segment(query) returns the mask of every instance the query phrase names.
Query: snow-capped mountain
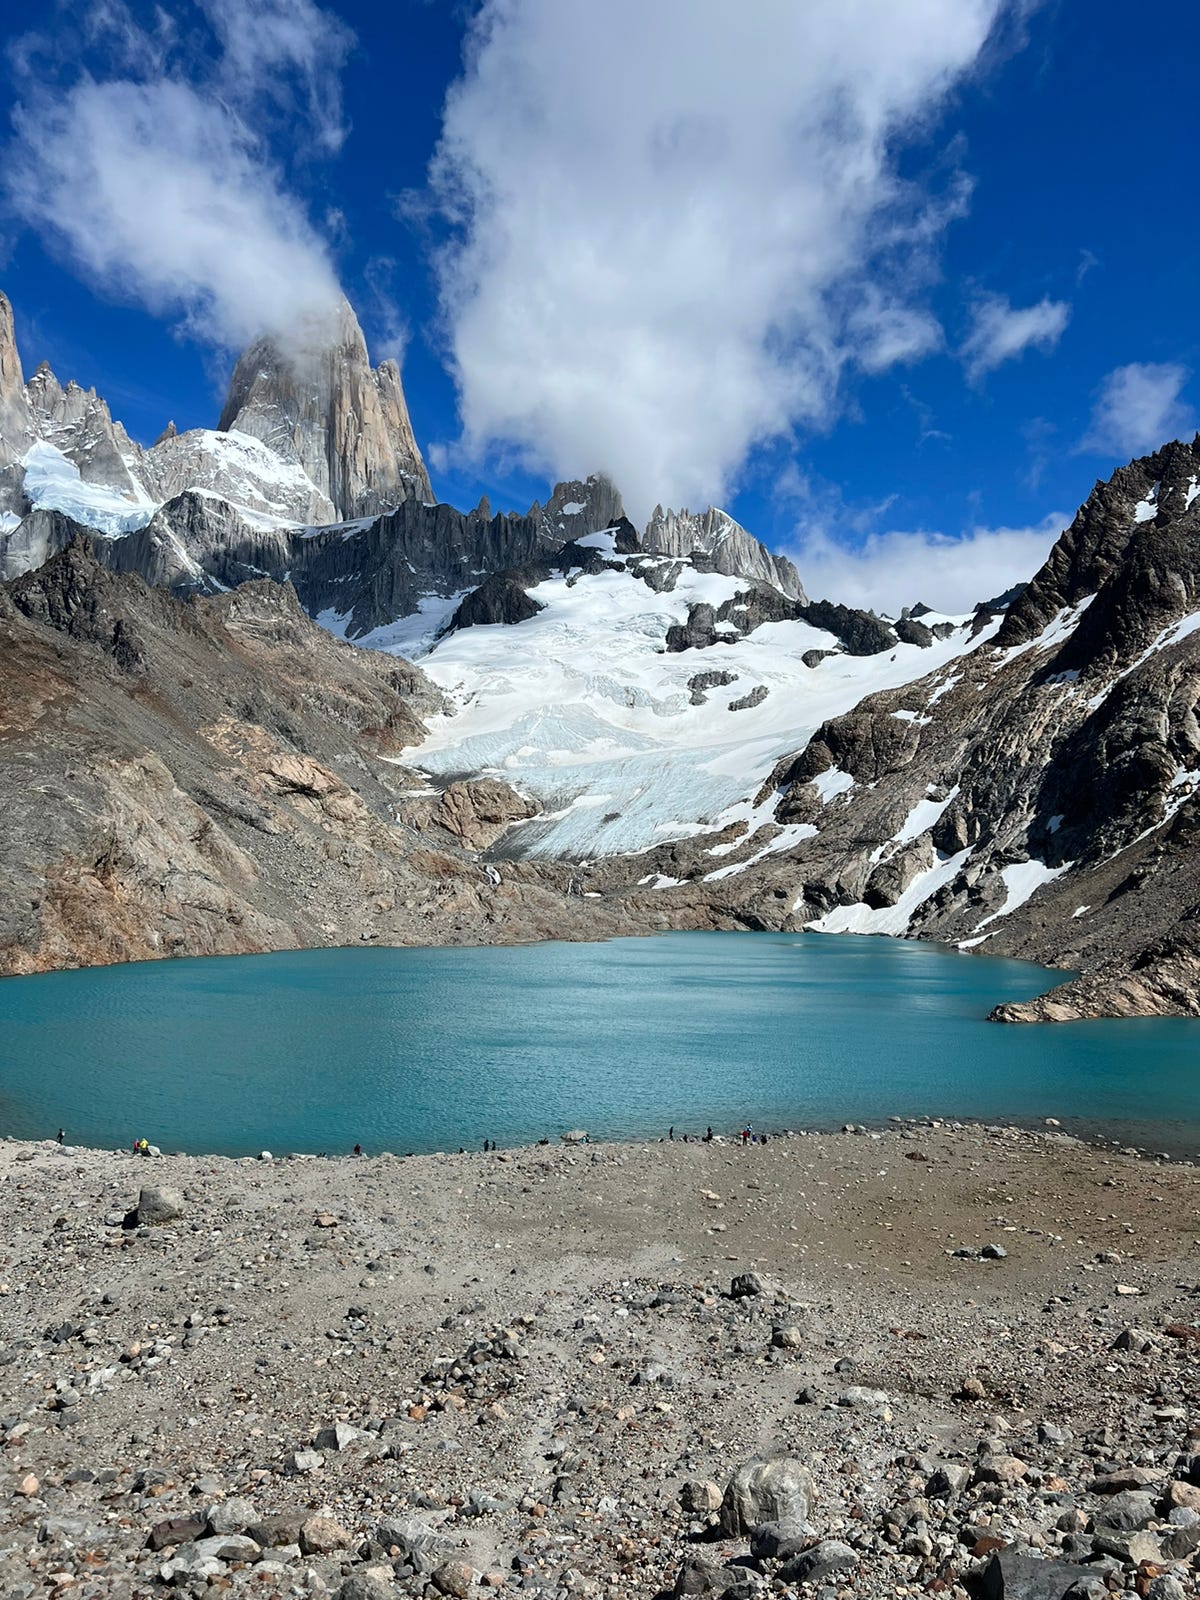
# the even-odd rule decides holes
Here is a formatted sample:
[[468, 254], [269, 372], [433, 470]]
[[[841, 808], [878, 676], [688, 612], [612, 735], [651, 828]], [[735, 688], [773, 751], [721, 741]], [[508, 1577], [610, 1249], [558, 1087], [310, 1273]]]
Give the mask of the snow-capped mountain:
[[[936, 619], [944, 636], [923, 647], [885, 632], [887, 647], [869, 655], [850, 654], [836, 635], [806, 619], [807, 606], [747, 580], [697, 568], [693, 561], [643, 553], [628, 525], [624, 542], [616, 528], [581, 537], [565, 551], [557, 569], [527, 574], [529, 611], [519, 622], [451, 627], [422, 658], [423, 669], [447, 694], [453, 713], [432, 718], [429, 738], [408, 759], [442, 780], [464, 772], [493, 772], [538, 801], [543, 813], [507, 834], [500, 853], [583, 858], [635, 851], [705, 831], [721, 831], [754, 815], [753, 797], [780, 757], [824, 722], [877, 689], [904, 684], [976, 646], [969, 619]], [[679, 640], [688, 619], [699, 609], [725, 614], [706, 649]], [[783, 849], [802, 834], [773, 831], [770, 849]], [[767, 595], [773, 620], [759, 620]]]
[[[340, 636], [409, 648], [428, 642], [465, 596], [491, 575], [550, 554], [572, 539], [614, 524], [624, 513], [618, 489], [602, 475], [562, 484], [525, 514], [493, 515], [485, 500], [470, 513], [435, 503], [394, 362], [371, 368], [360, 325], [344, 299], [325, 322], [253, 344], [236, 364], [218, 428], [177, 432], [171, 423], [148, 450], [133, 442], [96, 393], [60, 384], [45, 365], [24, 383], [9, 303], [0, 295], [0, 578], [10, 579], [39, 566], [83, 532], [97, 539], [97, 558], [114, 570], [132, 572], [179, 592], [215, 592], [260, 576], [292, 581], [306, 610]], [[790, 596], [802, 593], [795, 572], [723, 513], [660, 513], [653, 524], [664, 548], [721, 572], [764, 578]]]
[[[113, 839], [133, 841], [176, 782], [203, 810], [222, 785], [255, 786], [264, 738], [248, 679], [239, 678], [237, 715], [202, 724], [178, 774], [126, 763], [160, 664], [188, 654], [194, 613], [136, 580], [196, 599], [250, 583], [249, 628], [309, 638], [270, 600], [285, 578], [329, 645], [313, 652], [332, 681], [342, 682], [338, 638], [372, 647], [372, 682], [389, 654], [422, 660], [426, 720], [401, 757], [377, 748], [354, 791], [404, 841], [430, 884], [441, 936], [520, 938], [671, 927], [750, 927], [922, 937], [1074, 967], [1081, 975], [1054, 996], [1008, 1013], [1012, 1019], [1200, 1011], [1200, 856], [1195, 847], [1200, 750], [1200, 445], [1171, 444], [1098, 484], [1031, 583], [963, 618], [918, 609], [889, 619], [806, 596], [798, 573], [722, 512], [656, 512], [642, 531], [627, 521], [617, 488], [602, 475], [564, 484], [519, 516], [431, 503], [396, 372], [372, 368], [348, 307], [318, 353], [258, 344], [240, 361], [221, 430], [166, 431], [149, 450], [131, 440], [100, 398], [40, 368], [24, 382], [7, 302], [0, 298], [0, 579], [0, 644], [25, 675], [10, 721], [24, 740], [18, 796], [45, 764], [117, 720], [124, 744], [95, 744], [95, 760], [126, 774], [92, 833], [59, 813], [54, 780], [27, 819], [46, 883], [57, 882], [53, 838], [109, 863]], [[208, 948], [212, 903], [244, 903], [248, 870], [233, 850], [208, 863], [204, 905], [177, 948]], [[260, 878], [254, 904], [279, 904], [272, 853], [237, 809], [219, 809]], [[116, 875], [88, 889], [115, 920], [148, 886]], [[381, 890], [383, 937], [421, 924]], [[185, 705], [196, 679], [173, 670], [172, 691]], [[52, 688], [54, 733], [38, 721]], [[352, 914], [339, 898], [329, 938]], [[9, 970], [27, 958], [17, 928]], [[365, 855], [341, 861], [372, 879]]]
[[237, 361], [219, 424], [219, 432], [256, 437], [284, 462], [297, 466], [328, 498], [334, 514], [309, 521], [334, 521], [378, 513], [410, 498], [433, 501], [433, 491], [413, 432], [396, 362], [388, 360], [372, 370], [363, 333], [350, 305], [343, 298], [332, 314], [317, 325], [292, 330], [289, 342], [264, 337], [256, 342]]

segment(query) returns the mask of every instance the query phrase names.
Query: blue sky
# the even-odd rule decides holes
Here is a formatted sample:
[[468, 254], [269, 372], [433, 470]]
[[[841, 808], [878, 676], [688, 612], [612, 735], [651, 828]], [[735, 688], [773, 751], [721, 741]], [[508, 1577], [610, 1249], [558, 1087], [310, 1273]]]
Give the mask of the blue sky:
[[208, 0], [165, 8], [72, 0], [39, 24], [6, 7], [8, 129], [0, 282], [15, 304], [22, 356], [99, 389], [136, 437], [149, 443], [165, 424], [214, 425], [232, 352], [264, 320], [340, 283], [357, 308], [376, 357], [400, 351], [413, 422], [443, 499], [523, 509], [556, 476], [611, 470], [639, 515], [654, 503], [719, 501], [771, 545], [793, 553], [811, 590], [857, 601], [963, 604], [1030, 573], [1096, 477], [1195, 425], [1200, 355], [1195, 289], [1200, 213], [1193, 200], [1200, 18], [1183, 0], [1154, 0], [1132, 20], [1125, 5], [955, 0], [762, 0], [734, 12], [726, 0], [613, 0], [603, 7], [516, 0], [317, 4], [312, 0]]

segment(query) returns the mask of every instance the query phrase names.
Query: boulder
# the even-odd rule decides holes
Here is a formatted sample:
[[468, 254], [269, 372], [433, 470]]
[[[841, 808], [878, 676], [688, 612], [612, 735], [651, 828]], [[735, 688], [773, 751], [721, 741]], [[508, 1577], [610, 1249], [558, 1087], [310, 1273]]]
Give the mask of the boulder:
[[736, 1275], [731, 1282], [730, 1295], [733, 1300], [768, 1294], [771, 1290], [768, 1282], [761, 1274], [752, 1271]]
[[397, 1588], [376, 1572], [354, 1573], [346, 1579], [335, 1592], [333, 1600], [395, 1600]]
[[299, 1545], [302, 1555], [324, 1555], [348, 1548], [353, 1541], [353, 1535], [341, 1524], [331, 1517], [316, 1515], [310, 1517], [302, 1524], [299, 1534]]
[[457, 1600], [464, 1600], [467, 1595], [474, 1580], [474, 1571], [468, 1563], [455, 1559], [442, 1562], [432, 1573], [432, 1583], [438, 1591]]
[[1042, 1560], [1007, 1548], [992, 1554], [983, 1570], [970, 1580], [970, 1591], [976, 1600], [1064, 1600], [1074, 1585], [1092, 1581], [1100, 1575], [1096, 1569], [1050, 1560]]
[[247, 1532], [257, 1520], [257, 1513], [249, 1501], [241, 1497], [233, 1497], [208, 1507], [207, 1524], [212, 1534], [241, 1534]]
[[821, 1582], [834, 1574], [858, 1566], [860, 1558], [858, 1553], [845, 1543], [835, 1540], [823, 1540], [818, 1544], [790, 1558], [777, 1570], [776, 1579], [786, 1583], [804, 1584]]
[[208, 1524], [204, 1518], [192, 1516], [177, 1516], [158, 1521], [151, 1527], [147, 1540], [147, 1547], [156, 1553], [166, 1548], [192, 1542], [203, 1535]]
[[1155, 1518], [1158, 1496], [1152, 1489], [1122, 1491], [1109, 1497], [1098, 1512], [1096, 1518], [1097, 1531], [1101, 1529], [1122, 1532], [1132, 1532], [1147, 1527]]
[[750, 1555], [757, 1560], [772, 1560], [785, 1561], [798, 1554], [809, 1544], [810, 1536], [803, 1525], [789, 1522], [773, 1521], [760, 1524], [749, 1531]]
[[722, 1492], [716, 1483], [710, 1480], [689, 1480], [682, 1485], [679, 1498], [682, 1509], [689, 1515], [707, 1515], [719, 1510], [722, 1502]]
[[749, 1533], [754, 1527], [767, 1522], [802, 1524], [807, 1522], [811, 1505], [815, 1497], [815, 1487], [809, 1470], [795, 1458], [781, 1457], [753, 1459], [741, 1466], [727, 1484], [720, 1509], [721, 1527], [727, 1535], [735, 1537]]
[[132, 1214], [136, 1226], [157, 1225], [176, 1220], [184, 1215], [185, 1203], [182, 1193], [176, 1189], [165, 1186], [143, 1186], [140, 1191], [138, 1202]]

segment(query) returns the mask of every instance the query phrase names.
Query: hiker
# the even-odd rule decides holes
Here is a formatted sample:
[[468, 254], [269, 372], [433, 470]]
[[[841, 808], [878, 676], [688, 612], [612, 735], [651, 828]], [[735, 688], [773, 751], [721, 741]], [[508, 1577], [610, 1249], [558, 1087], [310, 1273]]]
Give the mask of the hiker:
[[703, 1142], [712, 1142], [714, 1138], [713, 1130], [710, 1124], [706, 1130]]
[[356, 1143], [353, 1149], [353, 1154], [356, 1156], [361, 1156], [363, 1152], [361, 1144]]
[[674, 1142], [675, 1137], [675, 1133], [673, 1125], [669, 1129], [669, 1133], [668, 1137], [671, 1142]]
[[57, 1133], [57, 1142], [59, 1145], [63, 1145], [65, 1141], [65, 1131], [61, 1126]]

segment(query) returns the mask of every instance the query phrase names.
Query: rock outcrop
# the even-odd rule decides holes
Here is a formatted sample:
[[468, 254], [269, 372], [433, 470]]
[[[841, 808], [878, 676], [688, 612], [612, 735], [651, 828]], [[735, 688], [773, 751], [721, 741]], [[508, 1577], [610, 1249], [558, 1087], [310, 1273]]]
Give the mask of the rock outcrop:
[[665, 510], [661, 505], [656, 507], [642, 535], [642, 543], [647, 552], [691, 559], [699, 566], [703, 557], [711, 563], [711, 570], [727, 575], [752, 579], [771, 585], [793, 599], [804, 601], [806, 597], [800, 578], [792, 562], [785, 557], [773, 553], [725, 512], [711, 507], [702, 513]]
[[388, 360], [372, 370], [362, 332], [351, 306], [343, 299], [328, 319], [319, 318], [284, 341], [276, 337], [262, 337], [243, 353], [235, 368], [218, 429], [255, 436], [283, 461], [298, 466], [331, 502], [338, 517], [347, 519], [372, 515], [408, 500], [433, 501], [432, 489], [412, 429], [396, 363]]

